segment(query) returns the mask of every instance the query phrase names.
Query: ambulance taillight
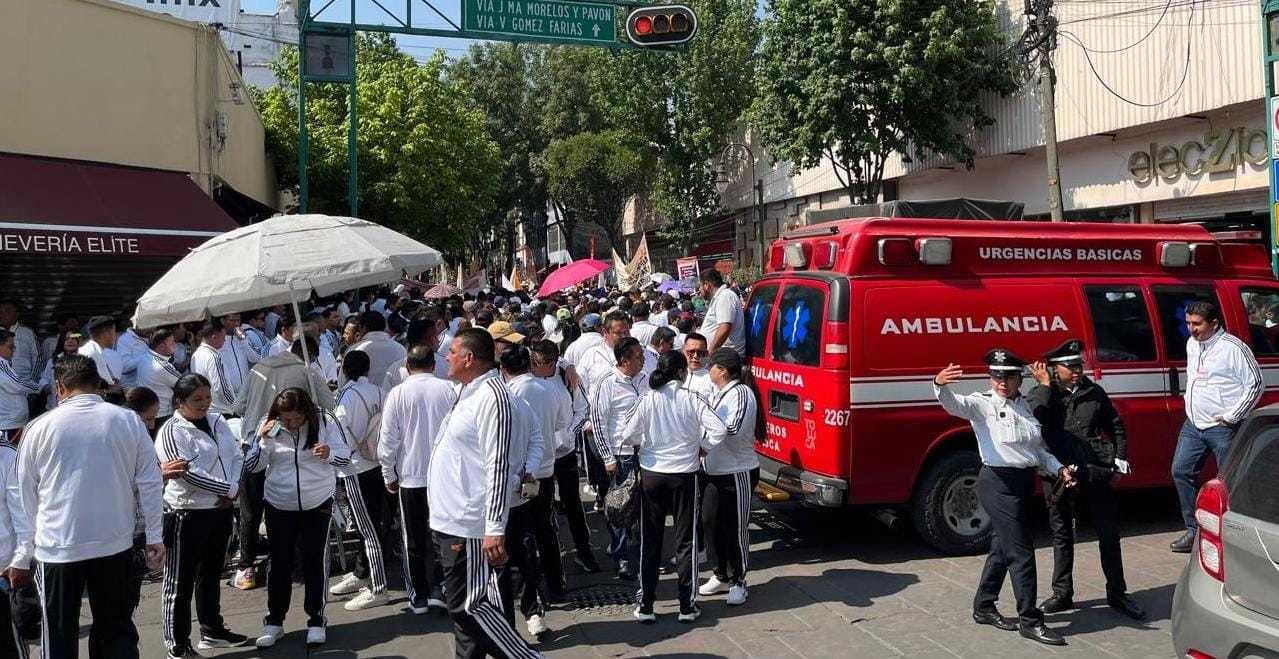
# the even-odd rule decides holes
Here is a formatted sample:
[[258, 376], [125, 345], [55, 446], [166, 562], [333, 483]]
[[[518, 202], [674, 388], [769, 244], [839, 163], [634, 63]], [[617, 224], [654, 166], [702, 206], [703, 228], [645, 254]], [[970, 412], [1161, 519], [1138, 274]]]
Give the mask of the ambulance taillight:
[[829, 322], [824, 323], [823, 330], [822, 343], [824, 356], [822, 362], [824, 368], [838, 369], [849, 367], [849, 347], [848, 324], [844, 322]]

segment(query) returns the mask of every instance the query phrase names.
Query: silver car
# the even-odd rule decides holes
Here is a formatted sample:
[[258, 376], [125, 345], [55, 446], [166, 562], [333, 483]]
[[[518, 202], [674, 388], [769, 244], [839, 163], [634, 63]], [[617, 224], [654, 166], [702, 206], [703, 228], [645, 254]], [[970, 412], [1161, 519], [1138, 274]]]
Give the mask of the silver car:
[[1200, 490], [1195, 515], [1200, 528], [1191, 557], [1176, 586], [1171, 616], [1174, 646], [1178, 656], [1197, 659], [1236, 657], [1274, 657], [1279, 654], [1279, 404], [1255, 411], [1236, 434], [1225, 468]]

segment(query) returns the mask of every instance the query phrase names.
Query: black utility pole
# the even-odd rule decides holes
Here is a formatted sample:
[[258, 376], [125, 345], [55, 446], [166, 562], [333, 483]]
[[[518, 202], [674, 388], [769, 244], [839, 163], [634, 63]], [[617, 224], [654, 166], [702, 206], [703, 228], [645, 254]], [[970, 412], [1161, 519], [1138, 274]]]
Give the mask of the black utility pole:
[[1048, 173], [1048, 193], [1047, 200], [1052, 222], [1064, 221], [1058, 157], [1055, 115], [1055, 91], [1056, 75], [1052, 60], [1052, 52], [1057, 48], [1057, 19], [1051, 13], [1053, 0], [1026, 0], [1025, 12], [1030, 18], [1029, 25], [1021, 43], [1022, 47], [1021, 57], [1028, 65], [1031, 57], [1038, 57], [1038, 77]]

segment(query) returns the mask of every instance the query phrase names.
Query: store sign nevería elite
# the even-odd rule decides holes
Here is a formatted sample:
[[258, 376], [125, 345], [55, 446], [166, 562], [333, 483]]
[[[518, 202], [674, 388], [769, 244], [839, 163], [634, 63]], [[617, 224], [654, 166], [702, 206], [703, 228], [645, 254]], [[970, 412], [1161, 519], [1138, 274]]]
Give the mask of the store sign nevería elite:
[[1191, 140], [1179, 145], [1151, 143], [1148, 150], [1132, 153], [1128, 161], [1128, 170], [1134, 181], [1140, 184], [1150, 183], [1158, 178], [1171, 182], [1184, 175], [1197, 176], [1206, 173], [1232, 173], [1245, 163], [1260, 166], [1265, 165], [1270, 157], [1267, 131], [1263, 129], [1237, 127], [1232, 129], [1214, 129], [1207, 132], [1201, 140]]

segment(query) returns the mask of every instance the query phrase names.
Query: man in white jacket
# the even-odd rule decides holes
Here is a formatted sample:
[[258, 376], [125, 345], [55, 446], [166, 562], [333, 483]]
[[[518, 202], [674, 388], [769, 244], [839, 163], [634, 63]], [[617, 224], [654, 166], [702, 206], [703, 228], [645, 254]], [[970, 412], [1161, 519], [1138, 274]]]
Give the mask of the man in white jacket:
[[449, 381], [433, 376], [435, 352], [428, 346], [415, 346], [407, 355], [405, 366], [410, 375], [389, 391], [385, 399], [378, 448], [378, 457], [387, 491], [398, 496], [401, 520], [404, 579], [408, 593], [410, 610], [418, 614], [426, 613], [431, 606], [446, 608], [442, 591], [443, 575], [429, 530], [428, 477], [433, 443], [446, 416], [458, 397]]
[[[0, 442], [0, 557], [6, 557], [3, 570], [0, 574], [9, 580], [10, 585], [14, 590], [27, 588], [32, 581], [26, 568], [12, 565], [12, 559], [20, 555], [31, 556], [32, 549], [30, 545], [18, 546], [20, 540], [31, 537], [30, 523], [22, 504], [17, 468], [18, 450], [12, 444]], [[0, 657], [27, 657], [26, 645], [19, 632], [11, 609], [10, 598], [0, 598]]]
[[39, 385], [20, 376], [11, 364], [15, 351], [15, 336], [6, 329], [0, 328], [0, 439], [13, 442], [28, 419], [28, 397], [40, 391]]
[[444, 572], [444, 590], [453, 622], [457, 657], [490, 655], [512, 658], [541, 657], [513, 629], [495, 598], [493, 569], [506, 565], [505, 533], [511, 499], [520, 483], [519, 472], [526, 464], [513, 450], [515, 408], [510, 392], [494, 368], [494, 339], [485, 330], [471, 328], [459, 331], [449, 350], [449, 377], [461, 385], [458, 401], [448, 414], [433, 447], [428, 481], [431, 527]]
[[1169, 546], [1176, 553], [1189, 553], [1193, 547], [1197, 526], [1195, 514], [1199, 474], [1210, 450], [1219, 467], [1224, 464], [1235, 431], [1258, 401], [1265, 387], [1258, 364], [1251, 350], [1244, 342], [1223, 330], [1220, 310], [1212, 302], [1196, 301], [1187, 305], [1184, 317], [1190, 336], [1187, 341], [1187, 377], [1184, 396], [1187, 419], [1180, 430], [1172, 463], [1172, 476], [1178, 495], [1186, 531]]
[[29, 425], [19, 450], [18, 477], [24, 509], [34, 528], [24, 531], [10, 565], [24, 578], [33, 558], [39, 563], [37, 579], [44, 610], [42, 647], [46, 657], [75, 658], [78, 654], [82, 598], [87, 591], [94, 618], [88, 641], [91, 656], [137, 658], [138, 634], [131, 618], [128, 583], [132, 567], [136, 512], [141, 511], [146, 537], [145, 555], [152, 570], [163, 564], [165, 555], [161, 529], [162, 480], [149, 433], [136, 412], [104, 402], [99, 395], [97, 367], [87, 356], [66, 356], [54, 369], [60, 405]]

